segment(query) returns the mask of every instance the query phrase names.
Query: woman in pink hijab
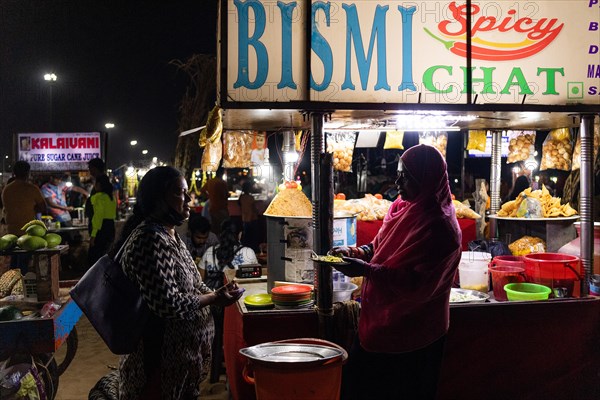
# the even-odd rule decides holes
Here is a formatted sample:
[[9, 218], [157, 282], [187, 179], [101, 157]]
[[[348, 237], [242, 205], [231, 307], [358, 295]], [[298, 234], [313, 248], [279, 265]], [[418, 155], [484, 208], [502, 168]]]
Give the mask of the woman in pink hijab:
[[398, 177], [396, 181], [400, 195], [390, 208], [377, 235], [371, 244], [357, 248], [333, 248], [332, 253], [341, 255], [351, 264], [335, 268], [350, 277], [364, 276], [358, 334], [343, 374], [342, 399], [434, 399], [442, 358], [445, 335], [449, 326], [449, 297], [453, 278], [461, 256], [461, 235], [451, 198], [446, 163], [440, 152], [432, 146], [417, 145], [404, 152], [398, 164]]

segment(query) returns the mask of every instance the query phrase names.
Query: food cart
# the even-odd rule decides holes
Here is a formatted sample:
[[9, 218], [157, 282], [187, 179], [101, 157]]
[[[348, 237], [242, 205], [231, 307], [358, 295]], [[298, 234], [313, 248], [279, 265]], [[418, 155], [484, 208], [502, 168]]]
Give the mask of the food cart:
[[[51, 249], [40, 249], [32, 252], [32, 262], [35, 279], [30, 282], [24, 280], [24, 298], [10, 296], [0, 299], [0, 307], [11, 306], [20, 310], [25, 316], [19, 319], [0, 321], [0, 362], [17, 355], [29, 354], [36, 364], [44, 366], [39, 373], [45, 386], [45, 394], [52, 400], [56, 394], [60, 377], [70, 364], [76, 353], [78, 345], [77, 331], [75, 326], [82, 314], [81, 311], [66, 293], [61, 293], [61, 288], [68, 288], [75, 283], [71, 281], [59, 281], [60, 257], [68, 251], [68, 245], [60, 245]], [[54, 356], [55, 352], [66, 343], [67, 349], [64, 359], [58, 362]], [[22, 249], [14, 249], [0, 252], [0, 256], [8, 256], [25, 253]], [[57, 311], [52, 307], [46, 309], [51, 304], [60, 306]]]
[[[600, 83], [597, 28], [600, 21], [600, 5], [595, 0], [522, 3], [499, 1], [424, 1], [417, 4], [389, 1], [330, 2], [312, 1], [283, 2], [222, 0], [220, 9], [218, 103], [224, 110], [223, 129], [277, 130], [294, 128], [311, 130], [311, 160], [314, 251], [323, 255], [331, 246], [333, 191], [331, 183], [332, 159], [325, 151], [325, 132], [339, 130], [368, 131], [460, 131], [459, 136], [473, 129], [493, 130], [490, 181], [492, 215], [500, 209], [501, 130], [548, 130], [561, 127], [579, 128], [581, 143], [581, 257], [584, 279], [581, 298], [549, 300], [545, 302], [491, 303], [451, 306], [451, 325], [443, 367], [439, 398], [508, 397], [537, 398], [551, 395], [558, 398], [585, 397], [598, 392], [597, 375], [600, 348], [597, 344], [600, 299], [587, 297], [587, 282], [593, 262], [592, 185], [593, 171], [593, 123], [598, 118]], [[236, 348], [270, 340], [315, 335], [328, 337], [333, 316], [331, 297], [318, 295], [331, 287], [331, 271], [317, 271], [317, 309], [288, 312], [246, 311], [241, 303], [226, 311], [225, 344], [228, 373], [234, 398], [251, 398], [251, 393], [236, 390], [243, 387], [235, 358]], [[552, 354], [558, 343], [565, 343], [567, 337], [575, 347]], [[496, 221], [491, 219], [491, 232], [497, 232]], [[531, 332], [533, 318], [539, 330]]]

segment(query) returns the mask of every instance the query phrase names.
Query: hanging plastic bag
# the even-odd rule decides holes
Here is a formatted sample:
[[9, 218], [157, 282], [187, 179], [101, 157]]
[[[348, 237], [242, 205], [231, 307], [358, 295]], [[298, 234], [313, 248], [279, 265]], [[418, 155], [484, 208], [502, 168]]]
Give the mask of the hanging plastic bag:
[[207, 119], [206, 126], [200, 131], [199, 140], [199, 147], [203, 148], [210, 142], [214, 142], [218, 139], [220, 140], [221, 135], [223, 127], [222, 120], [222, 110], [216, 105], [209, 113]]
[[553, 169], [568, 171], [571, 169], [572, 143], [571, 134], [569, 128], [562, 128], [551, 130], [544, 141], [542, 149], [542, 156], [540, 170]]
[[440, 151], [444, 158], [446, 157], [446, 153], [448, 137], [447, 132], [437, 132], [430, 131], [424, 132], [419, 133], [419, 144], [423, 144], [430, 145], [434, 147]]
[[[573, 151], [572, 162], [572, 171], [580, 169], [581, 161], [581, 137], [579, 134]], [[600, 125], [595, 123], [594, 128], [593, 144], [594, 152], [594, 161], [598, 153], [598, 150], [600, 146]]]
[[223, 168], [247, 168], [251, 166], [251, 157], [252, 147], [255, 135], [253, 131], [223, 131]]
[[218, 168], [222, 158], [223, 147], [221, 141], [221, 135], [219, 135], [218, 140], [214, 141], [215, 142], [208, 141], [204, 149], [201, 162], [201, 167], [203, 171], [208, 172], [216, 172]]
[[507, 159], [508, 164], [527, 160], [531, 154], [533, 157], [535, 150], [535, 131], [507, 131], [509, 138], [509, 153]]
[[384, 145], [384, 149], [397, 149], [404, 150], [403, 142], [404, 132], [402, 131], [387, 131]]
[[477, 150], [482, 152], [485, 151], [486, 143], [486, 130], [470, 130], [468, 134], [468, 143], [466, 149], [469, 150]]
[[356, 132], [342, 132], [330, 133], [327, 133], [327, 152], [333, 153], [333, 169], [338, 171], [347, 172], [352, 172], [352, 162], [354, 146], [356, 141]]

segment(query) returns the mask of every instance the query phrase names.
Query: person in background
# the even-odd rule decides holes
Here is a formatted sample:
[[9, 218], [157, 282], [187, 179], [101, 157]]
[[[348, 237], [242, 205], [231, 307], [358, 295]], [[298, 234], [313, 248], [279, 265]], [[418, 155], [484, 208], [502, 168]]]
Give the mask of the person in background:
[[201, 196], [209, 201], [209, 207], [208, 211], [210, 216], [211, 228], [214, 233], [219, 235], [222, 223], [229, 218], [228, 205], [228, 199], [229, 193], [227, 184], [221, 177], [223, 174], [223, 169], [219, 168], [212, 178], [207, 181], [201, 189]]
[[185, 244], [197, 266], [199, 264], [204, 254], [208, 248], [219, 243], [218, 237], [211, 231], [211, 225], [207, 218], [200, 215], [193, 215], [188, 222], [188, 236], [185, 237]]
[[520, 193], [526, 189], [530, 187], [530, 182], [526, 175], [519, 175], [514, 181], [513, 187], [511, 189], [508, 196], [505, 198], [504, 202], [515, 200]]
[[[223, 285], [225, 280], [225, 276], [224, 272], [225, 268], [236, 269], [241, 265], [258, 263], [255, 253], [251, 248], [243, 246], [239, 241], [240, 233], [239, 227], [231, 221], [224, 221], [219, 238], [219, 244], [211, 247], [205, 252], [199, 265], [199, 269], [203, 280], [207, 286], [213, 289], [217, 289]], [[211, 309], [215, 323], [215, 334], [213, 342], [213, 357], [211, 365], [210, 383], [214, 383], [218, 381], [223, 357], [223, 333], [224, 311], [223, 307], [218, 306], [211, 306]]]
[[88, 219], [88, 231], [91, 235], [92, 229], [92, 221], [94, 212], [93, 207], [91, 203], [91, 198], [96, 192], [96, 187], [95, 182], [102, 176], [106, 176], [105, 168], [105, 164], [103, 160], [99, 158], [93, 158], [88, 163], [88, 168], [90, 175], [92, 179], [92, 187], [87, 200], [85, 203], [85, 215]]
[[[28, 181], [30, 170], [30, 164], [25, 161], [16, 161], [13, 167], [13, 174], [14, 180], [5, 187], [2, 191], [1, 196], [8, 233], [20, 236], [25, 233], [20, 229], [24, 225], [46, 211], [46, 204], [39, 188]], [[11, 257], [10, 266], [16, 268], [20, 268], [23, 275], [27, 273], [29, 261], [32, 255], [28, 254], [16, 254]]]
[[70, 213], [73, 209], [73, 207], [68, 205], [66, 197], [66, 193], [70, 190], [76, 191], [86, 197], [88, 196], [88, 192], [77, 186], [68, 186], [64, 183], [62, 174], [54, 174], [50, 176], [49, 181], [42, 186], [41, 190], [47, 205], [50, 215], [56, 220], [60, 222], [61, 226], [72, 226], [72, 221]]
[[8, 233], [20, 236], [24, 234], [21, 227], [31, 220], [36, 219], [36, 214], [41, 214], [46, 212], [46, 204], [41, 191], [37, 186], [29, 182], [30, 165], [25, 161], [16, 161], [13, 167], [13, 175], [15, 179], [3, 189], [1, 196], [4, 210]]
[[[398, 165], [398, 177], [396, 181], [400, 195], [392, 204], [377, 235], [371, 244], [359, 247], [336, 247], [330, 253], [341, 255], [349, 264], [335, 268], [350, 277], [363, 276], [361, 312], [357, 336], [352, 346], [348, 361], [343, 370], [342, 383], [342, 399], [435, 399], [445, 339], [449, 326], [449, 298], [453, 279], [461, 257], [461, 234], [452, 203], [446, 163], [440, 152], [432, 146], [416, 145], [405, 151]], [[391, 384], [373, 384], [373, 382], [387, 382]]]
[[127, 220], [120, 237], [109, 253], [113, 256], [124, 243], [120, 262], [126, 275], [139, 286], [140, 291], [152, 314], [138, 348], [134, 353], [121, 357], [118, 372], [119, 386], [119, 399], [176, 399], [183, 400], [199, 398], [201, 382], [206, 378], [212, 353], [211, 346], [214, 333], [214, 323], [208, 306], [213, 305], [224, 307], [233, 304], [241, 297], [243, 290], [233, 283], [214, 291], [204, 284], [192, 257], [175, 229], [188, 219], [190, 215], [188, 188], [185, 178], [177, 169], [167, 166], [159, 166], [148, 171], [141, 180], [132, 216]]
[[252, 193], [254, 186], [253, 180], [246, 180], [243, 184], [242, 189], [242, 193], [240, 196], [238, 201], [241, 209], [242, 231], [241, 243], [245, 246], [252, 248], [255, 252], [258, 251], [259, 241], [260, 243], [259, 227], [258, 212], [255, 199]]
[[102, 256], [107, 253], [115, 237], [115, 222], [117, 210], [117, 204], [114, 196], [112, 183], [106, 174], [97, 176], [94, 186], [94, 193], [91, 197], [90, 202], [94, 210], [91, 223], [90, 244], [88, 255], [88, 264], [90, 267]]

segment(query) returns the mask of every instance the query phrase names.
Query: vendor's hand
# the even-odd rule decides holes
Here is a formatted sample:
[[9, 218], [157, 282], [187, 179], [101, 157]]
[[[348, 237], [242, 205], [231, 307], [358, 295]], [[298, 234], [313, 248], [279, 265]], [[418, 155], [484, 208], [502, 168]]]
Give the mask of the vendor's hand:
[[348, 257], [352, 256], [353, 253], [351, 248], [347, 246], [336, 246], [329, 250], [327, 254], [329, 255], [338, 256]]
[[221, 287], [214, 292], [215, 298], [214, 305], [224, 306], [228, 306], [235, 303], [236, 301], [240, 299], [245, 290], [244, 288], [239, 288], [236, 282], [233, 281]]
[[342, 257], [344, 261], [350, 263], [346, 265], [337, 265], [336, 263], [335, 269], [341, 272], [345, 275], [351, 277], [355, 277], [364, 276], [369, 265], [367, 262], [356, 258], [346, 257]]

